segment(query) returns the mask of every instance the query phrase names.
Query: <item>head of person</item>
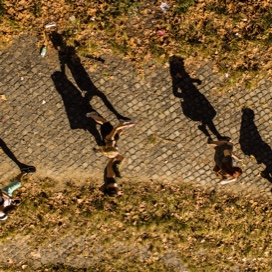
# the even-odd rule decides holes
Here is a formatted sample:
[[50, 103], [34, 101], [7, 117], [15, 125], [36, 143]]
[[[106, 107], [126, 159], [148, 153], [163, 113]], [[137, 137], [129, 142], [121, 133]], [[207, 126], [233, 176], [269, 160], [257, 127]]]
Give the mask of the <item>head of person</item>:
[[232, 173], [233, 178], [238, 178], [242, 173], [242, 169], [238, 167], [233, 167], [233, 175]]

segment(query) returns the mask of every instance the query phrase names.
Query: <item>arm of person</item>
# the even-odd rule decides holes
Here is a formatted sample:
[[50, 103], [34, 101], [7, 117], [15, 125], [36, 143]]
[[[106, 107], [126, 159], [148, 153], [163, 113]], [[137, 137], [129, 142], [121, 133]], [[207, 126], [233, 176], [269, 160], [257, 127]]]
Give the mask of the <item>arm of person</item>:
[[243, 161], [243, 160], [239, 158], [235, 155], [232, 153], [231, 156], [237, 161]]
[[112, 130], [109, 135], [108, 135], [104, 138], [110, 141], [114, 141], [115, 135], [123, 129], [123, 128], [132, 126], [133, 125], [135, 124], [119, 124], [119, 125], [112, 129]]

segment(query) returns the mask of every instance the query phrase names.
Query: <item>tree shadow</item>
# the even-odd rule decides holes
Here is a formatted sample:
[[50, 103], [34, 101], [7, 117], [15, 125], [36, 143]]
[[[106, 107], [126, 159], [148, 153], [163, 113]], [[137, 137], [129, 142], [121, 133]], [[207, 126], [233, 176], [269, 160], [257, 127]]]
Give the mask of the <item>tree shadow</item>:
[[0, 138], [0, 146], [6, 155], [19, 167], [20, 171], [24, 170], [22, 169], [32, 168], [34, 173], [34, 169], [36, 172], [36, 168], [33, 166], [28, 165], [23, 163], [18, 160], [14, 154], [9, 148], [6, 144], [3, 139]]
[[254, 122], [255, 115], [253, 110], [249, 108], [244, 108], [242, 111], [242, 118], [240, 132], [240, 137], [239, 142], [242, 150], [244, 154], [250, 156], [250, 155], [254, 156], [258, 164], [265, 164], [265, 170], [261, 172], [261, 176], [265, 178], [272, 183], [272, 151], [270, 146], [262, 140], [257, 127]]
[[228, 140], [229, 138], [221, 135], [216, 128], [212, 120], [216, 117], [216, 112], [210, 103], [203, 94], [202, 95], [193, 83], [201, 84], [201, 80], [193, 78], [186, 72], [184, 65], [184, 59], [173, 55], [170, 59], [170, 72], [172, 79], [172, 90], [175, 97], [181, 98], [181, 105], [184, 115], [188, 118], [194, 121], [200, 122], [200, 125], [198, 127], [207, 137], [211, 138], [210, 131], [215, 135], [218, 140]]
[[[85, 96], [83, 100], [90, 101], [93, 96], [97, 96], [101, 98], [106, 107], [119, 119], [126, 119], [126, 117], [117, 112], [117, 111], [109, 101], [104, 93], [97, 89], [93, 83], [89, 75], [82, 64], [80, 58], [76, 53], [75, 47], [66, 44], [61, 34], [53, 31], [50, 35], [50, 39], [52, 42], [54, 47], [58, 52], [61, 70], [64, 75], [65, 73], [65, 67], [68, 67], [71, 72], [74, 79], [79, 89], [78, 92], [81, 92]], [[100, 58], [97, 58], [90, 56], [87, 57], [95, 59], [98, 61], [104, 62], [104, 60]]]

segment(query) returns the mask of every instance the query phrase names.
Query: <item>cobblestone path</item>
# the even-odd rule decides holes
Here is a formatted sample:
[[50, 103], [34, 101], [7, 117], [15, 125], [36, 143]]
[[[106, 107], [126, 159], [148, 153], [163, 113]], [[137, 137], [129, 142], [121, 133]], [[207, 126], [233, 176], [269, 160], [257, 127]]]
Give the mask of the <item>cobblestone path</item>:
[[[226, 88], [229, 79], [213, 71], [211, 62], [193, 63], [184, 67], [173, 67], [174, 70], [180, 68], [182, 73], [187, 73], [187, 80], [182, 87], [193, 90], [199, 99], [191, 98], [195, 105], [186, 102], [187, 97], [182, 97], [173, 91], [173, 81], [171, 76], [170, 67], [160, 67], [151, 62], [146, 66], [145, 77], [138, 75], [126, 60], [106, 55], [101, 56], [101, 59], [79, 58], [75, 55], [68, 59], [55, 49], [50, 48], [46, 57], [41, 59], [34, 37], [22, 37], [6, 52], [0, 52], [0, 93], [5, 94], [7, 101], [0, 100], [1, 116], [1, 139], [21, 163], [35, 165], [37, 169], [36, 176], [40, 178], [49, 177], [56, 180], [61, 180], [94, 178], [101, 179], [106, 162], [106, 158], [94, 153], [92, 149], [99, 141], [98, 133], [99, 127], [85, 117], [85, 113], [93, 109], [114, 124], [118, 122], [117, 117], [125, 116], [134, 119], [136, 126], [127, 130], [119, 145], [127, 159], [124, 166], [123, 174], [127, 179], [154, 180], [174, 182], [178, 181], [191, 182], [208, 190], [223, 190], [257, 197], [261, 195], [271, 198], [271, 183], [257, 174], [266, 167], [271, 167], [272, 125], [272, 82], [267, 78], [260, 79], [257, 87], [251, 91], [236, 88]], [[244, 172], [240, 180], [231, 184], [219, 185], [213, 171], [213, 163], [214, 150], [207, 146], [207, 137], [199, 128], [200, 123], [191, 116], [188, 112], [203, 108], [205, 103], [216, 113], [212, 121], [220, 135], [231, 137], [235, 147], [236, 155], [244, 159], [242, 167]], [[1, 182], [4, 184], [18, 172], [18, 167], [5, 153], [1, 151]], [[244, 106], [252, 110], [241, 111]], [[201, 84], [195, 80], [193, 78], [201, 80]]]

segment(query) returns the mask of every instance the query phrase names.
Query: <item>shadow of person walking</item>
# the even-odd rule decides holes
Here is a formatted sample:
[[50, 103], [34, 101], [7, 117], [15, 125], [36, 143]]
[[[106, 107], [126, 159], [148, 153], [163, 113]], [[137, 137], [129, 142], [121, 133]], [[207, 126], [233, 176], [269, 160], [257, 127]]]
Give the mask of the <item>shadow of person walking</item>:
[[57, 90], [62, 97], [67, 116], [70, 124], [71, 129], [83, 129], [89, 131], [94, 137], [98, 145], [102, 145], [103, 143], [102, 139], [99, 132], [96, 127], [96, 122], [93, 120], [86, 117], [87, 112], [93, 111], [91, 106], [87, 97], [83, 97], [81, 93], [74, 85], [66, 76], [63, 72], [57, 71], [52, 74], [51, 77], [54, 83]]
[[254, 156], [258, 164], [265, 164], [265, 170], [259, 173], [261, 176], [265, 178], [272, 183], [272, 151], [270, 146], [262, 140], [257, 127], [254, 122], [255, 115], [253, 110], [249, 108], [243, 108], [242, 113], [242, 118], [240, 132], [240, 137], [239, 141], [241, 148], [244, 154], [250, 156], [250, 155]]
[[33, 166], [28, 165], [23, 163], [18, 160], [14, 154], [9, 148], [6, 144], [3, 139], [0, 138], [0, 146], [4, 153], [18, 166], [21, 172], [27, 172], [25, 173], [32, 172], [36, 172], [36, 168]]
[[184, 115], [188, 118], [194, 121], [200, 122], [200, 125], [198, 127], [208, 138], [212, 138], [208, 130], [208, 129], [215, 135], [218, 140], [228, 140], [231, 138], [222, 136], [218, 131], [213, 123], [213, 119], [215, 118], [216, 114], [215, 110], [203, 94], [202, 95], [193, 83], [201, 84], [201, 80], [193, 78], [186, 72], [184, 65], [184, 59], [173, 55], [170, 59], [170, 72], [172, 79], [172, 87], [173, 93], [175, 97], [181, 98], [181, 105]]
[[[93, 83], [89, 75], [82, 64], [80, 58], [76, 53], [74, 46], [68, 46], [65, 42], [61, 34], [56, 32], [52, 32], [49, 37], [52, 42], [54, 47], [58, 52], [61, 70], [64, 75], [65, 73], [65, 67], [67, 66], [71, 72], [74, 79], [79, 89], [84, 95], [85, 99], [90, 101], [94, 95], [100, 97], [103, 102], [110, 111], [119, 119], [126, 119], [126, 117], [117, 112], [117, 111], [109, 101], [104, 93], [97, 89]], [[104, 62], [104, 60], [99, 58], [95, 58], [98, 60]]]

